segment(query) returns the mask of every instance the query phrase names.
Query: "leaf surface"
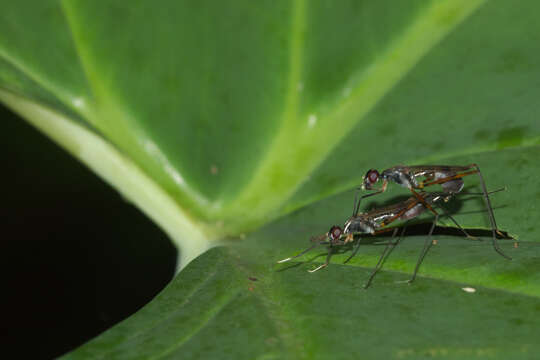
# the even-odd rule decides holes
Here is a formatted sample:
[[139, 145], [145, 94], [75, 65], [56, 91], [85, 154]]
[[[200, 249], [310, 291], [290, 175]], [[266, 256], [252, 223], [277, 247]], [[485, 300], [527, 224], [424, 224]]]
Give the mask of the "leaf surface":
[[[538, 351], [534, 335], [539, 292], [537, 236], [540, 128], [537, 118], [540, 66], [538, 2], [472, 1], [307, 1], [165, 2], [160, 6], [144, 1], [44, 1], [3, 3], [0, 15], [0, 99], [94, 170], [162, 227], [181, 250], [181, 267], [202, 253], [155, 301], [128, 320], [68, 356], [108, 358], [212, 357], [267, 358], [429, 358], [529, 358]], [[407, 236], [391, 255], [369, 291], [361, 288], [383, 247], [373, 242], [389, 238], [367, 239], [358, 256], [343, 267], [349, 250], [336, 254], [330, 267], [311, 275], [305, 271], [324, 261], [323, 248], [298, 259], [310, 264], [275, 265], [276, 261], [306, 248], [310, 236], [326, 232], [332, 224], [342, 224], [351, 213], [354, 188], [369, 168], [383, 168], [402, 163], [479, 164], [489, 189], [508, 188], [492, 197], [499, 227], [521, 241], [516, 249], [511, 240], [500, 240], [503, 250], [514, 258], [509, 262], [492, 251], [489, 235], [481, 243], [439, 233], [414, 286], [395, 282], [408, 279], [426, 235]], [[489, 229], [482, 199], [462, 197], [446, 205], [464, 228]], [[409, 197], [406, 191], [392, 185], [386, 193], [362, 204], [366, 209]], [[466, 177], [467, 191], [479, 191], [477, 177]], [[467, 285], [478, 290], [473, 294], [461, 290]]]
[[[150, 304], [132, 317], [71, 354], [67, 358], [105, 357], [122, 358], [275, 358], [284, 359], [366, 358], [419, 359], [437, 357], [455, 359], [464, 358], [525, 359], [533, 357], [539, 349], [536, 339], [537, 325], [536, 317], [540, 307], [540, 249], [537, 230], [523, 217], [513, 217], [512, 213], [531, 210], [526, 204], [517, 205], [514, 201], [527, 193], [520, 183], [529, 181], [527, 171], [517, 171], [521, 165], [503, 160], [531, 156], [538, 148], [516, 148], [483, 155], [482, 162], [501, 161], [509, 171], [520, 175], [507, 183], [508, 191], [493, 194], [492, 199], [499, 226], [514, 226], [523, 234], [516, 249], [513, 239], [499, 239], [501, 249], [514, 259], [506, 260], [493, 250], [490, 237], [483, 235], [478, 242], [458, 235], [436, 234], [437, 244], [432, 247], [420, 269], [418, 279], [411, 285], [402, 282], [410, 278], [426, 236], [421, 234], [405, 236], [390, 255], [369, 289], [362, 289], [389, 237], [364, 237], [358, 255], [345, 265], [343, 261], [350, 255], [351, 246], [337, 249], [329, 267], [312, 274], [306, 272], [324, 261], [327, 250], [322, 248], [312, 251], [290, 263], [276, 264], [277, 260], [288, 257], [309, 246], [309, 237], [327, 231], [331, 224], [347, 216], [351, 198], [350, 191], [307, 207], [261, 229], [234, 245], [212, 249], [194, 261]], [[459, 213], [456, 217], [460, 223], [481, 222], [485, 214], [481, 198], [463, 195], [448, 208]], [[494, 186], [503, 178], [489, 178]], [[534, 164], [528, 170], [535, 173], [540, 167]], [[538, 186], [538, 180], [533, 180], [530, 186]], [[475, 191], [472, 180], [468, 191]]]

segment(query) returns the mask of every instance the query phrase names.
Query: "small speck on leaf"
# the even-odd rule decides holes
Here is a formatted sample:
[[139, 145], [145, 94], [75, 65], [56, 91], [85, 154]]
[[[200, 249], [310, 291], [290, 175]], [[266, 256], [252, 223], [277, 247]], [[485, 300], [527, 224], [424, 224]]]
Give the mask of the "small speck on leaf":
[[475, 293], [476, 291], [476, 289], [471, 287], [466, 287], [462, 288], [462, 290], [468, 293]]

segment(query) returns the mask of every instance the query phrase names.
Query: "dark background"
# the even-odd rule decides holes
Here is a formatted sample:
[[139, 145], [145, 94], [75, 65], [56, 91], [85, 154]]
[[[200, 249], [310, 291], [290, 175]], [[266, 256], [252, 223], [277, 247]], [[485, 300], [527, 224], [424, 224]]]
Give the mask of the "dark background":
[[19, 117], [0, 105], [0, 140], [1, 188], [0, 222], [2, 233], [0, 244], [2, 287], [0, 306], [2, 312], [0, 333], [2, 354], [13, 353], [19, 358], [53, 358], [77, 347], [133, 313], [153, 298], [170, 280], [174, 274], [177, 252], [165, 234], [145, 217], [140, 211], [125, 201], [118, 193], [70, 155]]

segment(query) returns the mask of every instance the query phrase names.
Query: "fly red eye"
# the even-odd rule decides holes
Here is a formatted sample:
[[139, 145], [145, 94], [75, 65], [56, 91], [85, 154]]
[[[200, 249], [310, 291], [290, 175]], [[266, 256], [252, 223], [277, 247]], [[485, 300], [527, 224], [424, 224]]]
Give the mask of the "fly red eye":
[[378, 181], [379, 175], [378, 171], [374, 169], [370, 169], [366, 174], [365, 178], [368, 179], [371, 184], [373, 184]]
[[333, 241], [334, 240], [339, 239], [342, 233], [342, 229], [340, 227], [336, 226], [332, 226], [329, 232], [329, 234]]

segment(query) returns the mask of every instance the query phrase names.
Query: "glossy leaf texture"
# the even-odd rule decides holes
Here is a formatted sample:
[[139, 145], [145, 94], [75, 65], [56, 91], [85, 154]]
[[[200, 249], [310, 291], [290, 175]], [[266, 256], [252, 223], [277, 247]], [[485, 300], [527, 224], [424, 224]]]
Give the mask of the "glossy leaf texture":
[[[103, 357], [209, 356], [226, 352], [239, 357], [282, 358], [347, 357], [356, 352], [370, 359], [380, 352], [396, 358], [530, 357], [536, 350], [533, 320], [538, 302], [536, 231], [540, 134], [538, 93], [540, 88], [539, 4], [533, 0], [519, 2], [455, 0], [381, 1], [165, 1], [158, 5], [143, 1], [3, 1], [0, 16], [0, 99], [92, 168], [159, 224], [180, 248], [184, 265], [216, 244], [228, 244], [201, 256], [147, 308], [72, 355]], [[419, 163], [466, 164], [479, 163], [490, 189], [507, 186], [507, 191], [494, 195], [498, 226], [522, 241], [517, 249], [508, 240], [502, 243], [515, 260], [508, 262], [491, 250], [489, 239], [479, 243], [442, 236], [422, 267], [423, 278], [411, 287], [393, 283], [408, 277], [425, 236], [409, 237], [393, 252], [373, 288], [365, 293], [360, 287], [382, 247], [367, 245], [349, 266], [334, 266], [311, 276], [303, 265], [282, 271], [273, 263], [302, 249], [311, 235], [327, 231], [331, 224], [342, 224], [352, 209], [352, 192], [342, 192], [357, 185], [367, 169]], [[489, 228], [480, 200], [448, 203], [460, 223], [468, 228]], [[388, 193], [364, 204], [365, 209], [408, 194], [394, 186]], [[467, 284], [478, 289], [473, 295], [460, 290]], [[478, 180], [471, 176], [466, 183], [477, 189]]]
[[[491, 195], [500, 226], [512, 224], [528, 235], [520, 240], [517, 248], [511, 239], [499, 239], [501, 247], [513, 260], [506, 260], [493, 250], [490, 236], [471, 241], [460, 234], [433, 236], [437, 241], [426, 257], [415, 282], [410, 285], [404, 283], [410, 276], [426, 237], [423, 233], [403, 237], [367, 290], [362, 288], [390, 236], [364, 237], [357, 256], [344, 266], [352, 247], [337, 248], [330, 267], [311, 274], [306, 272], [325, 261], [326, 249], [319, 248], [290, 263], [276, 264], [277, 260], [288, 257], [309, 246], [309, 237], [327, 231], [331, 224], [349, 215], [350, 192], [331, 197], [296, 212], [252, 234], [239, 245], [212, 249], [194, 261], [149, 305], [131, 318], [70, 354], [65, 358], [159, 358], [326, 359], [330, 358], [343, 359], [425, 359], [429, 358], [470, 359], [533, 359], [540, 349], [536, 338], [540, 305], [540, 248], [537, 240], [539, 231], [527, 218], [515, 216], [516, 208], [529, 212], [535, 205], [519, 204], [514, 200], [529, 193], [524, 183], [536, 188], [540, 181], [531, 176], [540, 170], [538, 163], [525, 169], [513, 159], [530, 157], [534, 149], [509, 149], [482, 155], [481, 160], [487, 163], [496, 161], [518, 176], [508, 183], [508, 191]], [[478, 221], [485, 217], [483, 202], [478, 197], [462, 195], [446, 207], [462, 214], [455, 217], [459, 222]], [[490, 186], [497, 186], [506, 180], [495, 171], [488, 171]], [[408, 226], [407, 231], [415, 231], [415, 226]], [[469, 161], [461, 156], [455, 161]]]
[[[212, 1], [163, 3], [160, 7], [136, 0], [128, 5], [121, 1], [47, 1], [3, 4], [0, 26], [0, 85], [9, 92], [1, 99], [82, 159], [149, 214], [183, 247], [191, 246], [186, 239], [194, 238], [211, 244], [224, 237], [247, 232], [302, 205], [352, 186], [367, 166], [392, 165], [395, 161], [412, 163], [424, 158], [440, 160], [457, 151], [479, 151], [492, 147], [495, 140], [490, 134], [507, 133], [510, 128], [535, 133], [528, 116], [515, 116], [511, 127], [506, 118], [533, 95], [514, 94], [512, 104], [503, 105], [508, 93], [501, 89], [537, 74], [534, 49], [523, 34], [534, 36], [537, 27], [525, 5], [516, 10], [507, 4], [477, 1], [411, 1], [399, 4], [389, 1], [274, 1], [219, 3]], [[94, 145], [81, 149], [81, 141], [66, 143], [65, 129], [41, 122], [41, 107], [72, 123], [109, 144], [132, 169], [103, 171], [100, 160], [84, 158]], [[160, 200], [138, 201], [142, 191], [126, 189], [125, 180], [143, 178], [163, 193], [149, 198], [166, 197], [175, 216], [155, 214], [163, 206]], [[495, 36], [489, 23], [517, 22], [507, 34]], [[468, 134], [477, 132], [481, 138], [465, 137], [454, 128]], [[498, 107], [491, 112], [477, 110]], [[30, 111], [33, 103], [40, 111]]]

